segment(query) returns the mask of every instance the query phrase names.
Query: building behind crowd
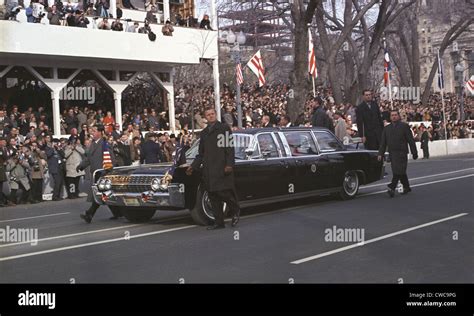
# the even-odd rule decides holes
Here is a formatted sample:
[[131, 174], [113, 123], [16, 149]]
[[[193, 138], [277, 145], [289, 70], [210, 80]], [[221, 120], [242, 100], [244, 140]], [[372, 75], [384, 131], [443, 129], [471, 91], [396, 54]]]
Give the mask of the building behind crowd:
[[[435, 6], [441, 2], [438, 0], [419, 0], [418, 30], [418, 34], [420, 54], [420, 72], [421, 86], [424, 87], [425, 85], [443, 39], [448, 29], [453, 26], [451, 8], [456, 8], [457, 4], [467, 5], [467, 2], [462, 0], [442, 0], [441, 5]], [[467, 79], [474, 75], [474, 25], [471, 24], [469, 28], [464, 32], [446, 49], [442, 58], [444, 69], [444, 75], [445, 91], [459, 93], [460, 85], [460, 79], [465, 83]], [[454, 70], [458, 63], [464, 68], [463, 78], [460, 78], [458, 73]], [[432, 84], [433, 91], [439, 91], [437, 75]], [[438, 11], [442, 9], [442, 12]]]

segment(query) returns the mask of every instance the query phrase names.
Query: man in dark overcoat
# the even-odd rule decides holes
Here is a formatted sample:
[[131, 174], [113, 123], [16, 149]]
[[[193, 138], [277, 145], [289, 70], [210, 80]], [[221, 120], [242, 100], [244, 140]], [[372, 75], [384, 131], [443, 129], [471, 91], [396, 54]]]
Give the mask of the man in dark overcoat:
[[359, 104], [356, 110], [356, 114], [358, 133], [360, 137], [361, 137], [366, 149], [373, 150], [378, 150], [380, 146], [380, 141], [383, 129], [383, 123], [382, 118], [379, 107], [373, 99], [373, 94], [371, 90], [365, 89], [363, 92], [363, 102]]
[[409, 124], [400, 121], [400, 115], [398, 111], [391, 111], [390, 117], [392, 122], [384, 128], [381, 138], [381, 143], [378, 156], [380, 162], [387, 148], [387, 146], [391, 162], [391, 167], [393, 175], [392, 182], [388, 185], [388, 189], [387, 193], [392, 197], [394, 196], [396, 187], [399, 180], [403, 186], [403, 194], [406, 194], [411, 191], [406, 171], [408, 159], [407, 157], [409, 145], [414, 161], [418, 158], [417, 148]]
[[421, 124], [420, 128], [421, 132], [421, 136], [420, 140], [421, 144], [421, 148], [423, 151], [423, 159], [429, 159], [429, 142], [431, 137], [429, 133], [423, 124]]
[[6, 140], [4, 137], [0, 137], [0, 207], [4, 206], [7, 204], [7, 200], [5, 195], [3, 192], [3, 185], [8, 179], [6, 173], [6, 164], [9, 158], [8, 152], [6, 148]]
[[[78, 171], [81, 171], [90, 166], [90, 177], [91, 181], [94, 181], [93, 175], [96, 170], [104, 168], [103, 157], [104, 150], [107, 146], [103, 145], [106, 140], [103, 137], [104, 129], [101, 125], [100, 127], [91, 127], [91, 133], [93, 138], [90, 146], [86, 150], [85, 160], [84, 158], [77, 168]], [[91, 188], [88, 193], [87, 201], [92, 203], [89, 209], [84, 213], [79, 216], [87, 223], [91, 223], [92, 219], [100, 205], [94, 200], [93, 193]], [[122, 216], [120, 213], [111, 209], [113, 216], [111, 219], [116, 219]], [[110, 147], [109, 152], [112, 160], [112, 164], [115, 165], [115, 158], [112, 150]]]
[[200, 134], [199, 152], [192, 164], [187, 170], [185, 174], [190, 175], [202, 165], [202, 180], [201, 184], [208, 193], [215, 220], [215, 224], [207, 229], [217, 229], [225, 227], [223, 209], [223, 202], [226, 202], [232, 217], [232, 226], [235, 226], [239, 220], [240, 210], [235, 189], [234, 176], [233, 170], [235, 162], [233, 141], [231, 129], [228, 124], [218, 121], [215, 109], [209, 107], [204, 113], [208, 123], [207, 127]]
[[141, 153], [141, 159], [140, 163], [150, 164], [153, 163], [158, 163], [164, 161], [162, 150], [160, 145], [156, 140], [156, 134], [151, 132], [147, 134], [147, 140], [143, 143]]

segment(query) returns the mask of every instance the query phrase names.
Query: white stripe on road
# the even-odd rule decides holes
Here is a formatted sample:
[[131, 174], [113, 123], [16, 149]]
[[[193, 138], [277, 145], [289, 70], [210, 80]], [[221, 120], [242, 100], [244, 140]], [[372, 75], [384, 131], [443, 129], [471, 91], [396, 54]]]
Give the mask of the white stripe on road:
[[47, 217], [63, 215], [71, 213], [69, 212], [64, 212], [62, 213], [58, 213], [43, 215], [28, 217], [20, 218], [5, 220], [1, 220], [0, 223], [6, 222], [10, 222], [15, 221], [24, 220], [38, 218]]
[[[474, 174], [469, 174], [471, 175], [466, 175], [457, 177], [440, 180], [433, 181], [419, 184], [411, 185], [411, 187], [415, 187], [428, 185], [438, 183], [451, 181], [464, 178], [473, 177], [474, 177]], [[361, 194], [357, 196], [367, 196], [379, 194], [388, 192], [386, 191], [388, 190], [385, 190], [381, 191], [376, 191], [376, 192]]]
[[299, 264], [318, 259], [355, 248], [359, 247], [385, 239], [393, 237], [402, 234], [426, 227], [457, 218], [467, 215], [469, 213], [461, 213], [456, 215], [445, 218], [420, 225], [409, 228], [388, 234], [359, 243], [350, 245], [316, 255], [301, 259], [291, 262], [291, 264]]
[[[59, 239], [77, 236], [102, 232], [132, 227], [137, 226], [141, 226], [138, 224], [134, 224], [132, 225], [128, 225], [110, 228], [97, 230], [83, 232], [71, 234], [57, 236], [38, 239], [37, 242], [45, 241], [50, 240]], [[23, 244], [31, 244], [31, 241], [25, 241], [23, 242], [11, 243], [0, 245], [0, 248], [9, 247], [18, 245]]]
[[[442, 173], [425, 176], [412, 178], [409, 179], [410, 181], [422, 179], [426, 178], [435, 177], [443, 175], [445, 175], [467, 171], [474, 170], [474, 168], [466, 168], [468, 169], [464, 169], [453, 171]], [[387, 183], [376, 184], [368, 185], [364, 185], [359, 188], [362, 189], [380, 186], [386, 185], [390, 183], [391, 182], [387, 182]]]
[[175, 228], [157, 231], [151, 232], [135, 235], [131, 235], [127, 238], [123, 237], [93, 242], [75, 245], [65, 247], [57, 248], [41, 251], [29, 253], [13, 256], [8, 257], [0, 258], [0, 262], [5, 261], [21, 258], [39, 255], [51, 253], [80, 248], [97, 245], [115, 242], [120, 241], [125, 241], [131, 239], [166, 233], [186, 229], [188, 228], [197, 227], [197, 225], [191, 225], [189, 226], [179, 227]]
[[[150, 225], [151, 224], [159, 224], [171, 221], [188, 218], [188, 216], [185, 217], [183, 216], [179, 217], [173, 218], [162, 220], [164, 221], [153, 222], [146, 224], [134, 224], [115, 227], [103, 229], [89, 231], [77, 233], [56, 236], [39, 239], [37, 241], [38, 243], [44, 241], [59, 239], [78, 236], [103, 232], [133, 227]], [[31, 241], [25, 241], [23, 242], [11, 243], [0, 245], [0, 248], [9, 247], [18, 245], [23, 244], [31, 244]]]
[[[88, 243], [84, 244], [76, 245], [37, 252], [29, 253], [24, 254], [10, 257], [0, 258], [0, 262], [25, 257], [66, 250], [89, 246], [110, 242], [125, 240], [121, 236], [120, 238]], [[68, 235], [58, 236], [42, 239], [45, 240], [58, 239], [70, 236], [87, 234], [115, 229], [119, 229], [127, 227], [125, 226], [121, 226], [119, 227], [111, 228], [99, 230]], [[185, 226], [168, 230], [153, 232], [144, 234], [136, 235], [132, 238], [142, 237], [157, 234], [188, 228], [197, 227], [197, 225], [188, 225], [190, 226]], [[255, 214], [243, 216], [240, 219], [244, 219], [262, 216], [270, 214], [287, 212], [289, 210], [294, 210], [294, 207], [289, 207], [289, 208], [277, 210], [278, 211], [267, 212], [260, 214]], [[434, 181], [426, 183], [414, 185], [411, 187], [427, 185], [447, 181], [451, 181], [462, 178], [470, 177], [474, 176], [474, 174], [471, 175], [463, 176], [455, 178], [451, 178], [443, 180]], [[387, 191], [379, 191], [373, 193], [367, 194], [363, 194], [360, 196], [385, 193]], [[166, 221], [173, 221], [179, 219], [178, 217], [165, 220]], [[133, 226], [139, 226], [144, 224], [137, 224], [133, 225], [127, 225], [128, 227]], [[1, 246], [0, 247], [5, 247], [10, 246], [10, 244], [6, 244]], [[20, 243], [18, 243], [11, 245], [16, 245]], [[183, 218], [187, 218], [187, 216]]]

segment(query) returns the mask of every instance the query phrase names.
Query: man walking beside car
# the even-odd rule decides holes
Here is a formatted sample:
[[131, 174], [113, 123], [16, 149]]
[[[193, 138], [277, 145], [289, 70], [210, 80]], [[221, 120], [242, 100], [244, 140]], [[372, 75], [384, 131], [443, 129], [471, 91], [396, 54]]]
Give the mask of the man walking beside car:
[[401, 122], [399, 112], [393, 109], [390, 114], [391, 123], [384, 128], [381, 138], [381, 145], [378, 154], [378, 160], [381, 161], [387, 146], [391, 162], [391, 167], [393, 175], [392, 181], [388, 186], [388, 193], [390, 197], [394, 197], [396, 187], [399, 181], [403, 184], [403, 194], [406, 194], [411, 191], [406, 171], [407, 169], [407, 163], [408, 145], [415, 161], [418, 157], [417, 148], [410, 127], [407, 123]]
[[213, 226], [208, 227], [209, 230], [225, 228], [223, 208], [223, 202], [226, 202], [229, 208], [233, 227], [238, 223], [240, 212], [237, 195], [235, 190], [234, 175], [234, 167], [235, 163], [234, 148], [232, 142], [232, 136], [231, 129], [228, 124], [221, 122], [217, 120], [216, 112], [214, 108], [207, 108], [204, 113], [208, 124], [206, 128], [202, 131], [200, 136], [199, 151], [191, 166], [185, 171], [188, 176], [202, 166], [202, 178], [201, 184], [204, 190], [208, 192], [209, 199], [213, 210], [215, 221]]
[[[112, 149], [108, 148], [108, 145], [103, 137], [104, 127], [92, 127], [91, 132], [93, 139], [89, 147], [87, 148], [85, 157], [76, 169], [79, 172], [90, 166], [90, 178], [92, 182], [96, 181], [93, 177], [94, 172], [99, 169], [105, 169], [107, 163], [104, 164], [104, 151], [108, 151], [113, 164], [115, 160]], [[87, 201], [92, 203], [89, 209], [84, 213], [79, 216], [87, 223], [91, 223], [92, 219], [100, 205], [94, 201], [92, 187], [88, 193]], [[116, 219], [122, 216], [121, 214], [111, 210], [113, 215], [110, 219]]]

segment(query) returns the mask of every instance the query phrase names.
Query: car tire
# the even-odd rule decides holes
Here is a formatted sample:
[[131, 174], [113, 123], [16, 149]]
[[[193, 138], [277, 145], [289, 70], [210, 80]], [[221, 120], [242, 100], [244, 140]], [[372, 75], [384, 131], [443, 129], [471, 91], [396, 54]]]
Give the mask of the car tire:
[[202, 190], [201, 186], [199, 186], [197, 191], [196, 200], [194, 207], [190, 211], [192, 218], [196, 224], [204, 226], [212, 224], [214, 222], [214, 218], [212, 214], [212, 210], [206, 208], [206, 202], [205, 200], [207, 195], [206, 191]]
[[150, 220], [154, 215], [156, 211], [155, 209], [146, 208], [140, 207], [120, 207], [121, 214], [129, 221], [133, 223], [146, 222]]
[[[196, 224], [204, 226], [213, 224], [215, 220], [212, 209], [211, 209], [209, 201], [207, 197], [207, 191], [201, 189], [201, 186], [199, 186], [197, 191], [196, 202], [192, 210], [190, 210], [191, 216]], [[224, 202], [224, 219], [228, 214], [229, 209], [226, 204]]]
[[359, 189], [360, 183], [359, 174], [355, 171], [347, 171], [344, 176], [340, 193], [340, 198], [343, 200], [349, 200], [354, 198], [357, 194]]

